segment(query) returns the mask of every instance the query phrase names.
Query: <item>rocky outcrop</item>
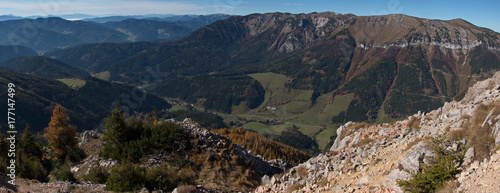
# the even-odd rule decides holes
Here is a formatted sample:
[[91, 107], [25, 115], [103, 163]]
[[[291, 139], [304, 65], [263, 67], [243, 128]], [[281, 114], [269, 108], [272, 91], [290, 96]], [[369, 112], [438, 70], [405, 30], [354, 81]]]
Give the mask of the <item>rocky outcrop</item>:
[[[329, 152], [310, 159], [310, 160], [291, 169], [279, 176], [274, 176], [265, 184], [257, 188], [255, 192], [282, 192], [286, 191], [307, 192], [402, 192], [401, 188], [397, 186], [396, 179], [410, 180], [412, 175], [406, 171], [419, 171], [421, 163], [427, 163], [426, 157], [435, 155], [426, 144], [425, 139], [436, 138], [461, 129], [474, 115], [475, 110], [481, 105], [494, 104], [500, 102], [500, 72], [497, 72], [492, 78], [476, 83], [460, 102], [454, 101], [445, 103], [443, 107], [427, 113], [418, 113], [398, 122], [379, 124], [349, 123], [337, 128], [338, 136]], [[480, 162], [474, 161], [475, 151], [472, 147], [465, 150], [464, 162], [459, 166], [462, 170], [461, 174], [457, 175], [459, 186], [452, 191], [456, 192], [499, 192], [500, 150], [489, 159]], [[494, 115], [499, 113], [497, 108], [492, 108], [479, 122], [490, 127], [492, 136], [498, 145], [500, 122], [499, 118]], [[467, 143], [471, 143], [464, 140], [447, 142], [444, 148], [457, 152]]]
[[[197, 123], [188, 118], [187, 118], [180, 122], [173, 119], [165, 120], [177, 124], [198, 141], [195, 145], [204, 150], [208, 151], [213, 155], [225, 156], [230, 157], [237, 156], [242, 158], [247, 162], [253, 164], [253, 169], [263, 175], [271, 176], [277, 173], [280, 173], [293, 166], [291, 164], [279, 159], [267, 161], [261, 155], [254, 155], [249, 151], [237, 144], [233, 144], [231, 140], [216, 133], [213, 133], [202, 127]], [[98, 164], [102, 167], [109, 169], [118, 163], [116, 160], [102, 158], [98, 156], [98, 152], [103, 148], [101, 139], [99, 137], [94, 131], [85, 131], [80, 138], [80, 145], [88, 156], [82, 163], [71, 168], [71, 170], [79, 180], [84, 177], [83, 176], [89, 173], [90, 169], [94, 167]], [[167, 156], [160, 154], [153, 154], [151, 155], [145, 155], [141, 167], [154, 167], [164, 162], [167, 162], [169, 158]], [[184, 151], [185, 147], [181, 143], [179, 150], [175, 151]]]

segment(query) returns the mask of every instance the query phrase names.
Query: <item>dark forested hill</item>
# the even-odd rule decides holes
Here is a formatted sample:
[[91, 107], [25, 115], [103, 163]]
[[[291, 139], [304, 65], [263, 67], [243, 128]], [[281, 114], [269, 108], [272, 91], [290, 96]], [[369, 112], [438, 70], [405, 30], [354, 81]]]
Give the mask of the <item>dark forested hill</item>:
[[26, 47], [17, 45], [11, 46], [6, 46], [0, 45], [0, 62], [3, 62], [10, 59], [22, 56], [35, 56], [38, 54], [37, 53], [30, 49]]
[[80, 77], [86, 77], [91, 76], [89, 73], [77, 67], [62, 62], [57, 60], [40, 56], [23, 56], [6, 61], [0, 64], [0, 66], [8, 68], [16, 71], [33, 75], [38, 76], [49, 78], [57, 78]]
[[[75, 125], [79, 131], [93, 129], [97, 127], [113, 107], [114, 103], [120, 102], [121, 97], [131, 93], [132, 87], [120, 84], [112, 83], [89, 77], [82, 79], [85, 83], [81, 88], [72, 88], [65, 84], [59, 81], [22, 74], [2, 71], [0, 71], [0, 96], [7, 96], [7, 87], [8, 83], [14, 83], [16, 86], [15, 104], [16, 122], [17, 127], [23, 128], [27, 122], [31, 125], [33, 131], [41, 131], [49, 123], [52, 110], [57, 103], [62, 104], [71, 119], [71, 124]], [[129, 111], [150, 112], [155, 108], [159, 110], [170, 108], [170, 104], [161, 98], [148, 94], [143, 100], [138, 102], [136, 107]], [[6, 130], [6, 124], [7, 111], [0, 112], [2, 123], [2, 130]], [[0, 103], [7, 104], [7, 97], [1, 97]]]
[[175, 98], [179, 98], [190, 103], [198, 103], [200, 99], [206, 108], [228, 113], [231, 113], [233, 105], [239, 105], [240, 102], [246, 102], [246, 105], [250, 108], [255, 108], [261, 104], [264, 100], [264, 96], [265, 92], [261, 85], [255, 80], [248, 76], [244, 75], [197, 75], [199, 76], [171, 78], [162, 82], [155, 90], [158, 95]]

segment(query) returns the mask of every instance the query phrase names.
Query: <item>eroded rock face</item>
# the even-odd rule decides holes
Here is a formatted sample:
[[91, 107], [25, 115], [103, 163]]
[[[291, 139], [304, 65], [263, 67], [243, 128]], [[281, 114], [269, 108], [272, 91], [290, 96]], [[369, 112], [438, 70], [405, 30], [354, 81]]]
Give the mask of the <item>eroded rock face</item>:
[[[431, 150], [426, 144], [423, 139], [441, 136], [452, 131], [460, 130], [466, 120], [464, 117], [472, 117], [476, 108], [481, 104], [489, 104], [493, 102], [500, 102], [500, 71], [491, 78], [475, 84], [460, 102], [453, 101], [445, 103], [443, 107], [427, 113], [418, 113], [398, 122], [391, 124], [386, 123], [378, 125], [369, 124], [357, 129], [358, 123], [350, 123], [340, 126], [337, 130], [338, 136], [346, 135], [342, 133], [349, 131], [349, 135], [342, 138], [338, 137], [330, 148], [331, 152], [317, 156], [283, 174], [281, 178], [257, 188], [255, 192], [281, 192], [286, 191], [292, 186], [298, 183], [303, 184], [298, 191], [317, 192], [403, 192], [396, 182], [397, 179], [409, 180], [412, 176], [406, 171], [415, 171], [420, 169], [420, 163], [426, 163], [426, 156], [434, 156]], [[478, 161], [473, 162], [474, 154], [474, 148], [468, 148], [465, 154], [464, 161], [460, 167], [464, 169], [458, 179], [460, 186], [455, 192], [463, 191], [468, 192], [500, 192], [500, 181], [487, 179], [500, 179], [500, 150], [490, 160]], [[488, 111], [484, 119], [478, 124], [492, 128], [491, 135], [495, 138], [495, 142], [499, 144], [500, 134], [500, 117], [493, 116], [496, 109]], [[463, 140], [446, 143], [444, 148], [454, 151], [459, 151], [467, 141]], [[352, 128], [357, 128], [353, 132]]]

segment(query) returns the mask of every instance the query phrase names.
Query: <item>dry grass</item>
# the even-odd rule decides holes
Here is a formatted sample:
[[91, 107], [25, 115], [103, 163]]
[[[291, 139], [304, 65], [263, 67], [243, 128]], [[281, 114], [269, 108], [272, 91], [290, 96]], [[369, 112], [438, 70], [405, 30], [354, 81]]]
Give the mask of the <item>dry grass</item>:
[[419, 118], [413, 117], [415, 118], [413, 118], [408, 122], [408, 126], [412, 129], [418, 129], [416, 130], [420, 129], [420, 125], [421, 119]]
[[334, 156], [339, 155], [340, 152], [335, 150], [329, 152], [331, 156]]
[[304, 178], [302, 179], [308, 178], [309, 173], [306, 167], [305, 166], [301, 166], [297, 168], [298, 175], [302, 178]]
[[444, 187], [439, 188], [436, 192], [437, 193], [450, 193], [454, 192], [455, 189], [459, 187], [460, 183], [456, 180], [450, 180], [452, 181], [445, 182], [443, 186]]
[[302, 189], [304, 186], [302, 183], [295, 183], [295, 184], [287, 188], [287, 192], [289, 193], [293, 193], [291, 192]]
[[365, 122], [361, 122], [359, 123], [355, 123], [351, 125], [350, 125], [344, 129], [339, 137], [340, 140], [344, 139], [347, 136], [353, 134], [353, 133], [361, 128], [366, 127], [368, 124]]
[[317, 182], [316, 184], [318, 184], [318, 187], [324, 187], [328, 185], [329, 181], [325, 178], [323, 178], [323, 179]]
[[419, 142], [425, 140], [422, 138], [418, 138], [413, 141], [407, 144], [406, 149], [405, 147], [405, 151], [409, 150], [410, 149], [415, 145], [419, 143]]
[[362, 147], [374, 141], [373, 139], [369, 138], [364, 138], [362, 139], [358, 142], [359, 143], [353, 145], [353, 148]]
[[493, 81], [490, 81], [486, 89], [489, 90], [495, 89], [494, 88], [495, 86]]
[[177, 192], [180, 193], [192, 193], [197, 192], [197, 190], [196, 186], [192, 185], [182, 185], [177, 187]]
[[500, 104], [498, 101], [487, 104], [482, 104], [478, 105], [474, 111], [472, 116], [471, 121], [464, 125], [465, 131], [460, 131], [456, 133], [453, 133], [454, 137], [458, 138], [462, 136], [468, 141], [466, 148], [473, 147], [475, 151], [475, 155], [474, 160], [482, 161], [485, 158], [489, 158], [491, 154], [495, 149], [495, 140], [491, 134], [492, 129], [490, 125], [487, 123], [483, 125], [483, 123], [487, 117], [490, 112], [494, 109], [493, 113], [489, 118], [492, 119], [500, 115]]
[[449, 141], [459, 141], [466, 138], [467, 137], [467, 133], [468, 133], [466, 129], [462, 128], [448, 132], [447, 137]]

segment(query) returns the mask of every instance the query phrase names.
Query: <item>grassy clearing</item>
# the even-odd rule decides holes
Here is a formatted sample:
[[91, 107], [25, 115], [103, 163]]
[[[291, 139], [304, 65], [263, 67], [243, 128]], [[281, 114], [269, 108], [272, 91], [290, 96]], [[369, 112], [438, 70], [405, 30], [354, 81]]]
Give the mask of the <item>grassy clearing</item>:
[[251, 77], [255, 79], [260, 82], [262, 86], [266, 89], [277, 90], [283, 85], [292, 79], [288, 78], [284, 75], [279, 74], [270, 72], [266, 72], [268, 73], [263, 73], [247, 74]]
[[86, 83], [86, 81], [81, 79], [56, 79], [59, 81], [64, 83], [69, 86], [75, 86], [76, 88], [80, 88], [84, 86]]
[[172, 112], [182, 110], [188, 110], [188, 108], [186, 106], [182, 105], [176, 105], [174, 106], [170, 109], [167, 111]]
[[318, 148], [321, 150], [325, 148], [325, 147], [329, 141], [331, 136], [336, 136], [336, 129], [332, 128], [327, 128], [321, 132], [316, 136], [316, 140], [318, 144]]
[[312, 108], [305, 112], [299, 115], [297, 115], [297, 119], [309, 124], [330, 124], [332, 117], [338, 115], [341, 111], [346, 111], [349, 105], [353, 98], [353, 94], [339, 95], [335, 96], [332, 102], [329, 102], [332, 95], [332, 93], [328, 93], [319, 97], [316, 104]]
[[330, 104], [327, 104], [324, 110], [326, 112], [327, 112], [333, 116], [338, 115], [340, 112], [345, 111], [346, 111], [354, 96], [354, 94], [350, 93], [351, 94], [341, 95], [337, 95], [334, 97], [334, 101]]
[[109, 81], [110, 79], [110, 72], [108, 71], [103, 71], [105, 72], [101, 72], [94, 75], [94, 77], [104, 80]]
[[268, 126], [268, 125], [257, 122], [250, 122], [248, 123], [243, 125], [244, 128], [255, 131], [260, 134], [266, 134], [264, 133], [275, 134], [281, 134], [281, 132], [285, 130], [287, 126], [286, 125], [282, 125]]

